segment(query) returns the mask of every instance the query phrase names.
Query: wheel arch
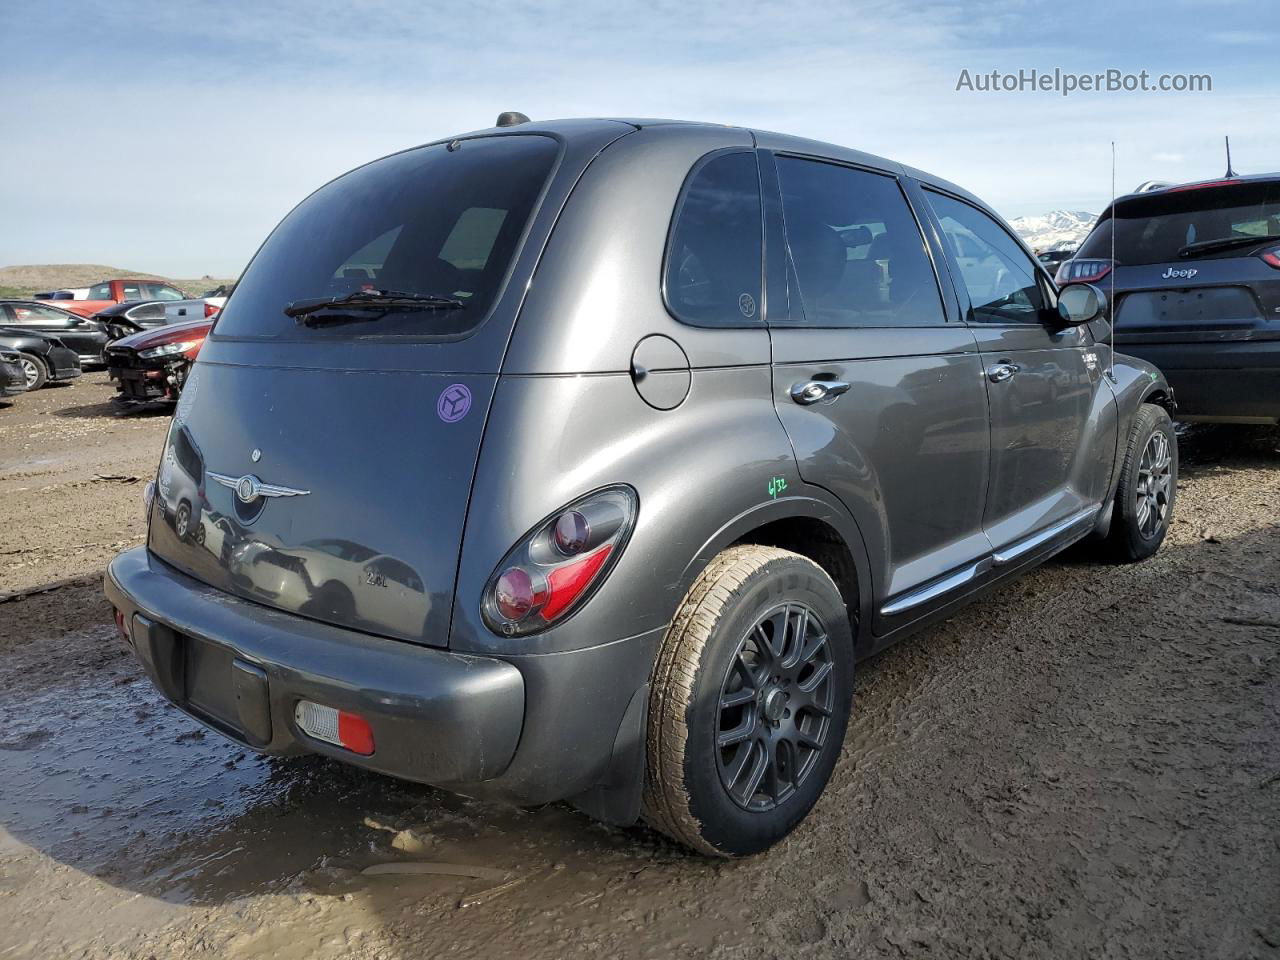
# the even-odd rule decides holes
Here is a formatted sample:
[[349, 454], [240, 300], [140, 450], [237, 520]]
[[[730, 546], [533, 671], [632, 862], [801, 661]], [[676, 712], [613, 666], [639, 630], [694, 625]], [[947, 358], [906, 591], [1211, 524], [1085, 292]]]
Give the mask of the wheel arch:
[[848, 610], [856, 651], [860, 656], [869, 640], [873, 597], [869, 563], [864, 540], [853, 518], [841, 507], [817, 496], [806, 494], [776, 499], [754, 507], [731, 519], [704, 543], [684, 570], [681, 580], [681, 598], [710, 561], [725, 549], [742, 544], [773, 546], [800, 554], [818, 564], [834, 581]]

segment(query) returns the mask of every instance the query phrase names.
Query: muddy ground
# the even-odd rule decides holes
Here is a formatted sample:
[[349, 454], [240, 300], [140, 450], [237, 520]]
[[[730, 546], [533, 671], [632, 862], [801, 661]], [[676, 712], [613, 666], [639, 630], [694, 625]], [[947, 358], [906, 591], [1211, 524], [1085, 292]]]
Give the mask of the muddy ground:
[[[1150, 563], [1117, 569], [1074, 556], [1054, 562], [859, 668], [854, 721], [830, 789], [802, 829], [772, 852], [746, 862], [712, 863], [686, 854], [645, 829], [604, 829], [562, 805], [524, 812], [479, 804], [316, 759], [265, 760], [245, 753], [162, 703], [118, 642], [97, 582], [115, 551], [142, 541], [141, 486], [154, 469], [167, 417], [113, 415], [105, 376], [91, 373], [75, 385], [18, 397], [0, 417], [0, 693], [0, 957], [458, 958], [523, 957], [1280, 957], [1280, 432], [1253, 428], [1191, 430], [1181, 442], [1184, 467], [1177, 519], [1163, 551]], [[477, 877], [363, 873], [378, 863], [459, 864]]]

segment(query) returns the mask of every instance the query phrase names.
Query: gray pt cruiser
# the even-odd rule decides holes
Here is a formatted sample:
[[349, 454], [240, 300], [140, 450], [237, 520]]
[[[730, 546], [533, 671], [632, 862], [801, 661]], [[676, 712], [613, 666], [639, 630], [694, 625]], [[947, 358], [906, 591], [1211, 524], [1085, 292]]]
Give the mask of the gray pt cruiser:
[[123, 635], [163, 695], [218, 732], [266, 754], [313, 752], [467, 795], [527, 805], [564, 799], [608, 823], [647, 822], [706, 855], [739, 856], [767, 849], [801, 822], [828, 783], [850, 717], [854, 664], [1081, 539], [1115, 560], [1141, 560], [1159, 549], [1174, 508], [1177, 463], [1170, 388], [1155, 367], [1108, 351], [1105, 297], [1084, 284], [1059, 293], [1030, 252], [986, 205], [955, 185], [891, 161], [823, 143], [734, 127], [659, 121], [581, 120], [531, 124], [514, 117], [502, 126], [404, 151], [353, 170], [305, 198], [266, 239], [224, 309], [189, 379], [169, 435], [162, 488], [150, 498], [148, 543], [113, 560], [105, 584]]

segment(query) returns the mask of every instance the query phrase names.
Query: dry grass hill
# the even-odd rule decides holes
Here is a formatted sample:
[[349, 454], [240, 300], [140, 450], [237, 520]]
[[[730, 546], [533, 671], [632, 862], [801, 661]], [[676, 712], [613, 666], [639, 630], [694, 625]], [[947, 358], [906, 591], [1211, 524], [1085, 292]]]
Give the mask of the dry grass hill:
[[20, 265], [0, 267], [0, 297], [26, 297], [40, 291], [87, 286], [106, 279], [125, 277], [162, 280], [171, 283], [195, 297], [221, 284], [232, 282], [235, 278], [207, 276], [194, 278], [171, 278], [153, 272], [133, 270], [98, 264], [42, 264], [38, 265]]

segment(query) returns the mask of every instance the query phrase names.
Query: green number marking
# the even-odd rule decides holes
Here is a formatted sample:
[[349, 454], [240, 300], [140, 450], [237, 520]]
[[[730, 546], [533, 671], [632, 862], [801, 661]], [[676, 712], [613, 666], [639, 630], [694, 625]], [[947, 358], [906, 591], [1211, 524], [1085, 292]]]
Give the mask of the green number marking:
[[785, 478], [781, 477], [773, 477], [769, 482], [768, 487], [768, 491], [771, 498], [776, 498], [778, 494], [784, 492], [787, 488], [787, 482]]

